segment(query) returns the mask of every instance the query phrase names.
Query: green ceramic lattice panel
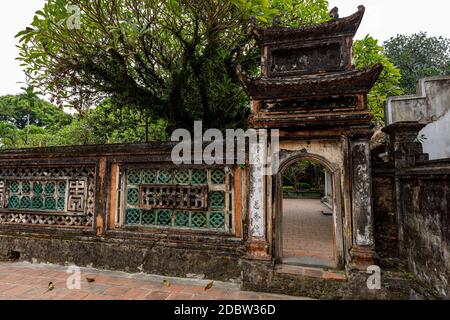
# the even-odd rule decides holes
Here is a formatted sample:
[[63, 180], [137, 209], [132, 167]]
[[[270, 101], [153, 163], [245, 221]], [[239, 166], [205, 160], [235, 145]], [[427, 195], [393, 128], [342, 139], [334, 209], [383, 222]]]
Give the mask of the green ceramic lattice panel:
[[205, 184], [207, 183], [207, 174], [206, 170], [193, 170], [192, 173], [192, 184], [196, 185]]
[[156, 214], [154, 211], [148, 210], [146, 210], [142, 212], [142, 219], [141, 217], [142, 222], [141, 223], [145, 225], [151, 225], [155, 224], [156, 218]]
[[211, 183], [216, 185], [225, 184], [225, 174], [224, 170], [220, 169], [216, 170], [211, 171]]
[[189, 212], [177, 211], [176, 213], [175, 226], [180, 227], [188, 227], [189, 225], [190, 216]]
[[51, 197], [46, 197], [44, 201], [44, 209], [47, 210], [56, 210], [56, 202], [55, 198]]
[[161, 226], [181, 228], [211, 229], [222, 230], [226, 230], [226, 224], [225, 203], [226, 195], [225, 191], [210, 191], [208, 194], [208, 202], [209, 212], [204, 212], [177, 210], [170, 209], [146, 210], [140, 209], [140, 192], [139, 185], [148, 184], [199, 185], [214, 185], [218, 186], [226, 184], [226, 177], [225, 170], [221, 169], [208, 170], [204, 169], [163, 169], [159, 170], [155, 169], [134, 169], [127, 172], [127, 183], [128, 185], [126, 194], [127, 206], [125, 224], [131, 225], [154, 226]]
[[190, 174], [189, 170], [177, 170], [175, 174], [175, 183], [180, 184], [189, 184], [190, 182]]
[[11, 194], [8, 201], [7, 208], [17, 210], [17, 209], [30, 210], [61, 211], [65, 211], [66, 191], [67, 181], [49, 181], [45, 182], [37, 181], [30, 181], [10, 181], [8, 190]]
[[207, 226], [207, 218], [206, 213], [200, 212], [196, 212], [192, 214], [191, 221], [191, 227], [198, 228], [206, 228]]
[[130, 205], [137, 205], [139, 201], [139, 190], [136, 188], [129, 188], [127, 192], [127, 203]]
[[209, 193], [208, 200], [209, 204], [209, 208], [216, 209], [224, 209], [225, 207], [225, 192], [218, 191], [214, 191]]
[[44, 201], [42, 197], [40, 196], [36, 196], [32, 198], [32, 208], [35, 209], [40, 210], [44, 209]]
[[32, 203], [31, 200], [29, 196], [23, 196], [21, 200], [20, 201], [20, 208], [29, 209], [33, 208], [32, 207]]
[[58, 183], [58, 191], [60, 195], [64, 195], [66, 192], [66, 182], [62, 181]]
[[158, 225], [168, 226], [172, 225], [172, 211], [170, 210], [157, 210], [157, 218], [156, 220]]
[[157, 174], [156, 170], [143, 170], [141, 175], [142, 177], [142, 183], [145, 184], [152, 184], [156, 182], [156, 178]]
[[43, 186], [40, 182], [37, 182], [33, 183], [33, 190], [34, 194], [38, 195], [41, 194], [42, 194], [43, 190]]
[[25, 194], [29, 194], [31, 191], [31, 183], [27, 181], [26, 181], [22, 183], [22, 193]]
[[11, 181], [10, 187], [11, 188], [9, 188], [12, 193], [18, 193], [19, 191], [19, 183], [17, 181], [13, 181], [12, 183]]
[[138, 209], [128, 209], [126, 212], [126, 224], [133, 225], [139, 224], [140, 223], [141, 211]]
[[140, 171], [138, 170], [129, 170], [127, 173], [127, 180], [129, 184], [139, 184], [140, 182]]
[[158, 174], [158, 178], [157, 182], [160, 184], [168, 184], [172, 183], [172, 172], [168, 170], [160, 170]]
[[56, 209], [60, 211], [64, 211], [65, 209], [65, 198], [61, 198], [61, 197], [57, 199]]
[[54, 182], [47, 182], [46, 184], [45, 182], [44, 189], [44, 193], [47, 195], [53, 195], [55, 191], [56, 187]]
[[11, 196], [9, 199], [7, 208], [8, 207], [10, 209], [18, 209], [20, 206], [20, 198], [17, 196]]
[[209, 217], [209, 226], [210, 228], [223, 229], [225, 226], [226, 221], [224, 212], [210, 212]]

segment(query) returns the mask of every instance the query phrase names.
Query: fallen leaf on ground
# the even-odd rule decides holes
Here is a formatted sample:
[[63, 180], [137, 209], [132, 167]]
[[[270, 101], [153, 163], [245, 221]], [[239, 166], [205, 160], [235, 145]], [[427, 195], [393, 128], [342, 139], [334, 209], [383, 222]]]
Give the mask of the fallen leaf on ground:
[[214, 281], [210, 282], [205, 288], [205, 292], [206, 291], [212, 288], [214, 284]]
[[49, 292], [55, 289], [55, 287], [53, 283], [51, 281], [48, 285], [48, 288], [46, 292], [45, 293]]
[[86, 277], [87, 282], [90, 283], [95, 282], [95, 278]]
[[163, 283], [165, 287], [170, 287], [171, 284], [170, 283], [168, 280], [164, 280]]

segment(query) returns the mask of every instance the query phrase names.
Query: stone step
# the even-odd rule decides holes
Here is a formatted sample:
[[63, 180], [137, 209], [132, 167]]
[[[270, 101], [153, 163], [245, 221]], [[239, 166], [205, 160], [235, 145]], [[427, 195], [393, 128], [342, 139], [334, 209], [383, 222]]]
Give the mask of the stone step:
[[277, 273], [295, 275], [309, 277], [325, 279], [325, 280], [346, 281], [347, 279], [345, 273], [340, 271], [330, 270], [321, 268], [292, 265], [283, 264], [276, 266], [275, 270]]

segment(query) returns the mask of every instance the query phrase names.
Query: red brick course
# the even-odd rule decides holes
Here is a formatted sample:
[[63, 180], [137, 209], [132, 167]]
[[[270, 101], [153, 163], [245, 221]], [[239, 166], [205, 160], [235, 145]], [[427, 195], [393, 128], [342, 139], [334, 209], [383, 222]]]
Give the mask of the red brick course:
[[[120, 272], [102, 271], [91, 269], [81, 268], [81, 290], [68, 290], [66, 283], [67, 279], [71, 274], [66, 273], [66, 267], [50, 265], [36, 265], [25, 263], [0, 263], [0, 300], [8, 300], [12, 299], [21, 300], [202, 300], [243, 299], [258, 300], [303, 299], [296, 297], [239, 291], [239, 285], [230, 283], [216, 282], [210, 290], [204, 290], [209, 281], [205, 280], [170, 278], [140, 274], [128, 274]], [[54, 284], [54, 290], [48, 291], [49, 282]], [[167, 280], [171, 286], [164, 285], [163, 280]], [[86, 278], [95, 279], [95, 282], [88, 282]]]

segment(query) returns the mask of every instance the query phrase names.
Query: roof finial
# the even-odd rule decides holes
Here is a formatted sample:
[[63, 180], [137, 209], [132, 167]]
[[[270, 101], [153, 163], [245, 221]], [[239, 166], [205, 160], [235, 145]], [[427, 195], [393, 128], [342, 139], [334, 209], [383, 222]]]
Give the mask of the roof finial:
[[339, 11], [338, 7], [334, 7], [330, 12], [330, 17], [334, 20], [335, 20], [339, 19], [339, 15], [338, 11]]

